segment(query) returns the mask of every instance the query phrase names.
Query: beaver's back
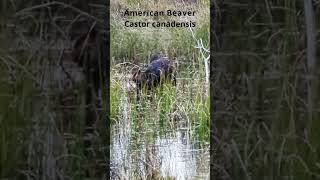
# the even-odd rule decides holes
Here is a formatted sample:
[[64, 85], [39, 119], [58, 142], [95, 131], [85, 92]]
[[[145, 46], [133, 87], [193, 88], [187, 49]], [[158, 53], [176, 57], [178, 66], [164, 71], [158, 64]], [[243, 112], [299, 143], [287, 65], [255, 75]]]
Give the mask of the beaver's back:
[[167, 74], [171, 72], [171, 69], [173, 69], [172, 64], [169, 60], [164, 58], [160, 58], [160, 59], [155, 60], [150, 63], [145, 72], [146, 73], [150, 73], [160, 77], [161, 72], [165, 72], [163, 73]]

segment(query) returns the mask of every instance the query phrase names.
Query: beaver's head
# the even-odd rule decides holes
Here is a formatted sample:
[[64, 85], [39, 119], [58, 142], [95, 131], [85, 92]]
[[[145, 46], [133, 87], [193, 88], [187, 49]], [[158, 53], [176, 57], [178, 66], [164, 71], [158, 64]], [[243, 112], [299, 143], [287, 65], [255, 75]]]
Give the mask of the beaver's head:
[[146, 74], [145, 70], [140, 67], [135, 67], [137, 68], [133, 68], [132, 73], [132, 78], [131, 80], [136, 83], [136, 84], [140, 89], [142, 85], [148, 82], [147, 74]]

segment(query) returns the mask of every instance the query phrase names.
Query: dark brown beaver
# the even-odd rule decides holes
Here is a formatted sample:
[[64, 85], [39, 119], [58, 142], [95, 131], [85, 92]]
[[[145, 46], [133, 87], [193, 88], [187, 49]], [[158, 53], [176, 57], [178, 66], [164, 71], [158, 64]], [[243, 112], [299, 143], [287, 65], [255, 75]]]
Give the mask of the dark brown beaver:
[[175, 68], [174, 63], [166, 58], [161, 57], [157, 54], [151, 57], [151, 62], [143, 72], [140, 68], [133, 74], [133, 80], [136, 84], [137, 88], [137, 96], [139, 99], [140, 93], [140, 91], [144, 88], [146, 88], [149, 92], [154, 88], [158, 86], [163, 82], [168, 81], [166, 82], [170, 82], [174, 85], [176, 85]]

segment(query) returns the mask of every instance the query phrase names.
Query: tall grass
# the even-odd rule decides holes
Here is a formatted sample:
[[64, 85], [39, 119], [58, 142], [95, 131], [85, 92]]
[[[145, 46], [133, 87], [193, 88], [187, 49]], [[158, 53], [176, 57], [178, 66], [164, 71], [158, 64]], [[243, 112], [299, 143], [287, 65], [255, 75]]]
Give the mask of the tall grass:
[[[121, 15], [125, 9], [134, 10], [164, 10], [168, 9], [181, 10], [190, 8], [196, 11], [196, 16], [190, 18], [197, 23], [193, 30], [196, 37], [203, 40], [204, 46], [209, 47], [209, 9], [205, 1], [183, 7], [175, 5], [173, 2], [162, 1], [137, 3], [136, 5], [119, 0], [112, 3], [111, 10], [113, 16], [111, 20], [111, 56], [113, 60], [111, 67], [114, 72], [111, 77], [113, 81], [111, 85], [111, 92], [114, 92], [111, 103], [112, 115], [115, 118], [122, 113], [116, 110], [120, 103], [121, 96], [127, 96], [124, 84], [121, 84], [125, 79], [118, 77], [128, 77], [130, 74], [130, 68], [119, 70], [119, 66], [115, 65], [125, 62], [129, 62], [141, 65], [138, 63], [147, 63], [150, 55], [157, 52], [161, 52], [166, 56], [175, 61], [178, 65], [178, 87], [163, 86], [161, 90], [156, 93], [153, 103], [144, 98], [142, 106], [145, 110], [144, 115], [157, 113], [157, 116], [152, 116], [154, 120], [158, 121], [164, 126], [178, 116], [189, 121], [194, 125], [197, 133], [201, 134], [201, 139], [209, 141], [209, 133], [209, 97], [204, 95], [204, 83], [205, 77], [203, 61], [198, 49], [194, 48], [197, 45], [188, 28], [130, 28], [124, 26], [124, 19]], [[130, 17], [130, 21], [138, 21], [145, 17]], [[171, 20], [177, 20], [182, 21], [178, 18], [171, 18]], [[132, 100], [132, 104], [137, 103]], [[166, 19], [167, 17], [159, 17]], [[133, 107], [132, 111], [136, 111]]]
[[[83, 179], [87, 176], [86, 171], [93, 172], [92, 162], [96, 163], [98, 157], [88, 158], [84, 153], [83, 137], [85, 124], [84, 85], [83, 81], [78, 81], [69, 89], [64, 89], [67, 79], [59, 63], [61, 53], [64, 47], [69, 47], [70, 41], [69, 33], [70, 21], [76, 23], [79, 11], [75, 11], [75, 7], [59, 2], [42, 1], [42, 0], [29, 2], [5, 0], [1, 2], [0, 35], [0, 110], [0, 179]], [[75, 66], [68, 73], [72, 74], [80, 69]], [[70, 126], [64, 128], [65, 120], [70, 121]], [[80, 11], [80, 16], [87, 18], [85, 11]], [[104, 157], [99, 157], [102, 162]], [[91, 173], [90, 177], [95, 177]]]
[[[223, 22], [219, 22], [224, 28], [225, 32], [217, 35], [223, 38], [223, 46], [214, 53], [217, 60], [216, 75], [215, 93], [217, 112], [215, 112], [216, 118], [216, 128], [218, 132], [215, 138], [218, 151], [214, 158], [215, 176], [217, 180], [223, 178], [230, 179], [238, 178], [247, 179], [318, 179], [320, 174], [318, 166], [319, 156], [319, 147], [312, 137], [313, 132], [306, 127], [312, 126], [308, 118], [307, 84], [308, 78], [306, 63], [306, 48], [305, 37], [306, 29], [303, 10], [303, 1], [270, 1], [241, 4], [234, 4], [234, 2], [226, 2], [224, 11], [226, 15]], [[311, 110], [315, 115], [319, 113], [317, 109], [320, 105]], [[312, 124], [313, 129], [319, 129], [318, 124]], [[318, 117], [314, 116], [312, 122], [319, 121]], [[319, 5], [314, 8], [319, 10]], [[318, 16], [320, 11], [315, 11]], [[315, 101], [320, 102], [317, 97]]]
[[[168, 10], [166, 9], [175, 10], [184, 10], [188, 9], [196, 11], [196, 15], [188, 19], [196, 22], [195, 32], [196, 36], [204, 41], [206, 47], [209, 47], [209, 9], [205, 2], [201, 2], [197, 5], [193, 4], [183, 7], [164, 1], [137, 4], [133, 7], [129, 6], [125, 1], [117, 0], [112, 2], [115, 4], [111, 4], [111, 10], [112, 14], [111, 21], [111, 55], [118, 62], [126, 58], [130, 60], [138, 59], [138, 62], [143, 62], [149, 55], [155, 51], [162, 51], [166, 55], [176, 57], [185, 57], [190, 61], [195, 58], [197, 51], [194, 47], [195, 44], [188, 28], [135, 28], [125, 27], [124, 24], [125, 19], [122, 15], [125, 9], [134, 10]], [[133, 22], [151, 20], [145, 17], [128, 17]], [[160, 16], [158, 21], [164, 21], [164, 19], [169, 20], [184, 21], [183, 19], [177, 18]]]
[[[150, 175], [141, 173], [141, 161], [147, 162], [146, 172], [153, 172], [153, 178], [160, 179], [172, 178], [170, 177], [161, 177], [160, 173], [160, 169], [152, 169], [157, 161], [154, 153], [152, 149], [155, 145], [158, 138], [164, 138], [168, 136], [173, 136], [174, 132], [183, 124], [191, 131], [191, 136], [195, 143], [195, 148], [207, 148], [209, 140], [209, 120], [210, 115], [209, 108], [210, 104], [209, 97], [205, 93], [205, 71], [204, 60], [199, 50], [194, 46], [198, 45], [189, 28], [133, 28], [124, 26], [124, 21], [127, 19], [121, 15], [125, 9], [134, 10], [183, 10], [188, 9], [196, 11], [196, 15], [188, 19], [163, 17], [159, 17], [158, 21], [170, 21], [174, 20], [178, 21], [191, 20], [196, 22], [196, 27], [192, 29], [197, 39], [202, 39], [204, 46], [209, 48], [209, 10], [208, 1], [200, 1], [197, 3], [186, 4], [183, 6], [175, 1], [164, 0], [156, 1], [130, 1], [118, 0], [111, 3], [111, 79], [111, 115], [113, 122], [113, 126], [124, 123], [130, 123], [131, 130], [127, 133], [129, 146], [127, 150], [128, 156], [133, 159], [136, 157], [137, 161], [120, 164], [115, 167], [123, 169], [117, 174], [124, 178], [132, 178], [151, 179]], [[154, 89], [151, 98], [145, 90], [143, 90], [139, 103], [136, 98], [136, 90], [126, 86], [131, 83], [130, 79], [132, 75], [131, 70], [137, 65], [141, 67], [148, 63], [151, 55], [160, 51], [165, 56], [175, 63], [177, 68], [177, 85], [174, 86], [170, 83], [165, 83]], [[130, 21], [153, 21], [153, 17], [129, 17]], [[128, 166], [131, 165], [125, 171], [123, 168]]]

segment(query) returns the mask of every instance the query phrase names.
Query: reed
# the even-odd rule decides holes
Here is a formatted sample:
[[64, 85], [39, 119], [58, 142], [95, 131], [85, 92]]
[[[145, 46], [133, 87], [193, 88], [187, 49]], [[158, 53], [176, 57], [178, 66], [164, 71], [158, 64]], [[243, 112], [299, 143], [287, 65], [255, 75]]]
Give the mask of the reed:
[[[130, 157], [131, 163], [124, 161], [116, 167], [123, 169], [117, 173], [121, 178], [164, 179], [169, 179], [173, 177], [162, 177], [158, 162], [152, 148], [162, 148], [157, 145], [159, 138], [172, 137], [184, 123], [186, 132], [190, 134], [191, 141], [195, 150], [208, 148], [209, 140], [210, 98], [206, 93], [206, 74], [205, 70], [204, 59], [199, 49], [196, 48], [197, 44], [197, 40], [201, 39], [205, 48], [209, 48], [209, 10], [208, 1], [199, 1], [196, 3], [185, 4], [185, 6], [178, 5], [176, 1], [129, 1], [119, 0], [112, 2], [111, 9], [112, 16], [111, 21], [111, 81], [112, 96], [111, 107], [114, 127], [122, 123], [129, 123], [131, 128], [129, 132], [126, 131], [128, 137], [129, 147], [123, 148], [126, 153]], [[177, 76], [177, 85], [175, 86], [169, 83], [165, 83], [153, 89], [151, 97], [148, 93], [146, 89], [142, 89], [142, 94], [138, 102], [136, 98], [136, 90], [130, 91], [126, 88], [130, 82], [131, 70], [137, 66], [142, 67], [149, 63], [150, 55], [160, 52], [176, 64]], [[149, 17], [124, 17], [120, 15], [125, 9], [134, 10], [179, 10], [190, 9], [196, 11], [196, 15], [187, 20], [196, 21], [196, 27], [192, 28], [192, 32], [187, 28], [139, 28], [125, 27], [124, 22], [127, 18], [131, 21], [152, 21], [153, 19]], [[159, 17], [157, 21], [183, 21], [183, 19], [178, 17]], [[140, 167], [146, 167], [146, 171], [153, 175], [142, 173]], [[210, 52], [205, 52], [204, 55], [208, 56]], [[143, 165], [139, 164], [142, 161], [147, 163]], [[153, 165], [158, 168], [152, 170]], [[125, 171], [122, 167], [130, 167], [126, 169]], [[113, 132], [118, 136], [119, 132]]]
[[[230, 180], [235, 178], [246, 179], [310, 179], [319, 178], [319, 169], [317, 165], [319, 158], [318, 143], [312, 137], [313, 131], [307, 128], [317, 129], [318, 116], [318, 102], [313, 108], [309, 109], [307, 86], [308, 82], [307, 58], [306, 51], [308, 51], [305, 40], [306, 28], [304, 13], [296, 13], [304, 11], [304, 3], [299, 1], [268, 1], [256, 3], [238, 4], [234, 2], [225, 2], [223, 10], [226, 14], [223, 22], [219, 22], [224, 28], [224, 32], [217, 34], [223, 41], [220, 49], [217, 48], [215, 53], [216, 65], [214, 81], [216, 82], [215, 87], [216, 125], [217, 135], [215, 139], [217, 151], [213, 158], [215, 178], [220, 180], [223, 176]], [[312, 83], [318, 83], [318, 74]], [[319, 11], [315, 10], [315, 14], [319, 15]], [[239, 18], [232, 19], [235, 15]], [[313, 9], [318, 9], [318, 5]], [[320, 29], [318, 24], [316, 29]], [[308, 119], [312, 115], [312, 120]]]

